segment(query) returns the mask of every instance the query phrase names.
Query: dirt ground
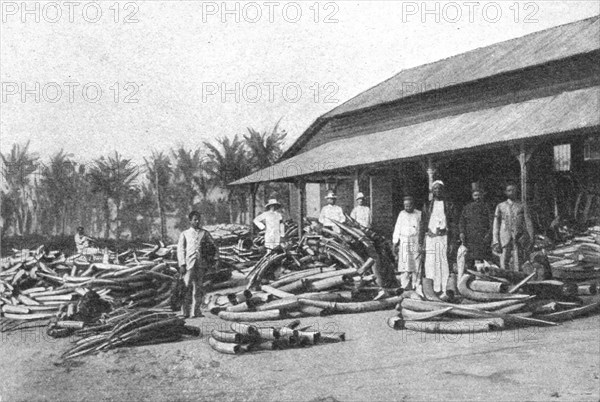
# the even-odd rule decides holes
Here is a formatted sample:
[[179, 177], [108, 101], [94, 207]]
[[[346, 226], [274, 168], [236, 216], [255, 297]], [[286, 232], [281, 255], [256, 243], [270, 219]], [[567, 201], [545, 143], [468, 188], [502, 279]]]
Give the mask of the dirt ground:
[[[58, 356], [69, 347], [69, 339], [54, 340], [46, 336], [42, 329], [2, 335], [0, 346], [0, 401], [58, 400], [63, 401], [113, 400], [304, 401], [332, 401], [491, 400], [598, 401], [600, 397], [600, 316], [587, 317], [550, 328], [532, 328], [466, 335], [438, 335], [392, 330], [385, 321], [394, 311], [305, 319], [303, 325], [313, 324], [317, 329], [343, 331], [347, 333], [347, 342], [314, 346], [309, 348], [262, 352], [237, 356], [218, 354], [207, 344], [207, 336], [183, 342], [114, 350], [97, 356], [90, 356], [63, 363]], [[209, 315], [205, 318], [190, 320], [190, 324], [200, 326], [206, 335], [213, 328], [227, 328], [230, 324]]]

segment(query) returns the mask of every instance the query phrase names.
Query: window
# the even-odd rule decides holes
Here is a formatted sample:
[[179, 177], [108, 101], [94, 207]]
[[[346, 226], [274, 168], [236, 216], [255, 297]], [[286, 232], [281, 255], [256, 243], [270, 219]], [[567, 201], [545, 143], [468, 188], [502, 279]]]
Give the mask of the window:
[[600, 160], [600, 136], [596, 136], [594, 137], [590, 137], [585, 141], [584, 146], [584, 161]]
[[554, 171], [569, 171], [571, 167], [571, 144], [563, 144], [561, 145], [554, 146]]

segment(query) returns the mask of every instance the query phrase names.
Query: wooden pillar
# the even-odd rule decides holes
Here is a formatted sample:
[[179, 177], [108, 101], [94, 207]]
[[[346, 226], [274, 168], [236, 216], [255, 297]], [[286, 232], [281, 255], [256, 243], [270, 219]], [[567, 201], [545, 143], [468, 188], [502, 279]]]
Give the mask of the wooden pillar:
[[250, 228], [251, 236], [254, 237], [255, 233], [255, 226], [253, 222], [256, 217], [256, 196], [257, 190], [259, 185], [256, 183], [251, 183], [250, 186], [251, 203], [250, 208]]
[[358, 194], [358, 192], [360, 192], [359, 180], [360, 176], [360, 172], [357, 168], [355, 171], [354, 180], [353, 199], [355, 201]]
[[405, 162], [399, 162], [397, 169], [397, 173], [399, 180], [398, 180], [400, 200], [402, 200], [404, 195], [409, 191], [410, 185]]
[[427, 160], [427, 165], [426, 170], [428, 177], [429, 201], [433, 200], [432, 187], [434, 180], [434, 176], [436, 172], [436, 168], [434, 164], [433, 160], [430, 156]]
[[301, 239], [303, 235], [303, 221], [306, 214], [305, 212], [306, 206], [306, 182], [300, 179], [295, 182], [297, 190], [298, 204], [298, 231], [299, 239]]
[[374, 209], [374, 202], [375, 202], [373, 198], [373, 190], [372, 177], [373, 176], [369, 175], [369, 204], [372, 212]]
[[523, 142], [519, 147], [519, 148], [514, 150], [513, 153], [516, 157], [519, 162], [520, 168], [520, 180], [521, 200], [526, 203], [528, 199], [528, 172], [527, 165], [531, 158], [534, 149], [528, 148]]

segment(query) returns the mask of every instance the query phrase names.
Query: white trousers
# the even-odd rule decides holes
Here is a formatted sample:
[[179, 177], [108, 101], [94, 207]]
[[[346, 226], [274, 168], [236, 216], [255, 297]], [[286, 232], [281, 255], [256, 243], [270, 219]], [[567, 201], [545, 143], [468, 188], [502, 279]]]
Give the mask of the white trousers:
[[401, 272], [400, 273], [400, 286], [405, 290], [411, 290], [415, 289], [417, 282], [417, 272], [413, 272], [403, 271]]
[[433, 279], [434, 285], [434, 291], [439, 292], [445, 292], [449, 275], [449, 267], [447, 257], [447, 236], [436, 236], [432, 237], [426, 236], [425, 241], [425, 277], [428, 278]]

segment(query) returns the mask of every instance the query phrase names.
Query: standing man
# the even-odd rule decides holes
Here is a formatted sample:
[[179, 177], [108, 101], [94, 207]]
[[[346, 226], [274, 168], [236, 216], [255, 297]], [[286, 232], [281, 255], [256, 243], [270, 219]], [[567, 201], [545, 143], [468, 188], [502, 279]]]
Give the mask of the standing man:
[[484, 201], [484, 194], [483, 190], [478, 183], [472, 183], [472, 197], [473, 201], [465, 206], [462, 212], [459, 224], [460, 240], [463, 246], [467, 249], [466, 260], [466, 267], [473, 270], [475, 260], [490, 260], [490, 243], [492, 239], [493, 215], [492, 211], [488, 205]]
[[327, 204], [321, 210], [319, 218], [319, 222], [325, 227], [332, 230], [337, 233], [341, 232], [340, 231], [339, 227], [330, 221], [335, 221], [343, 223], [345, 222], [346, 218], [343, 211], [341, 207], [335, 205], [337, 197], [335, 193], [331, 190], [329, 190], [325, 198], [327, 200]]
[[422, 212], [421, 226], [419, 240], [420, 245], [425, 253], [425, 277], [432, 279], [434, 283], [434, 290], [445, 294], [450, 271], [449, 264], [456, 258], [457, 222], [454, 204], [444, 198], [444, 183], [440, 180], [435, 180], [432, 185], [432, 190], [433, 200], [425, 205]]
[[180, 272], [183, 277], [185, 288], [185, 292], [182, 309], [183, 317], [188, 318], [193, 310], [193, 317], [202, 317], [201, 306], [203, 299], [203, 279], [204, 273], [214, 265], [216, 257], [217, 249], [209, 232], [203, 229], [200, 224], [201, 214], [196, 211], [192, 211], [188, 217], [190, 221], [190, 228], [182, 232], [179, 238], [177, 250], [177, 255]]
[[505, 191], [507, 201], [500, 203], [496, 208], [494, 216], [493, 231], [493, 248], [495, 252], [501, 253], [500, 264], [502, 269], [509, 269], [512, 256], [512, 270], [519, 271], [521, 266], [528, 258], [533, 242], [534, 236], [533, 225], [527, 207], [524, 203], [517, 201], [517, 187], [513, 184], [507, 184]]
[[275, 199], [270, 199], [265, 206], [266, 211], [256, 217], [253, 222], [261, 230], [265, 230], [264, 240], [267, 250], [271, 250], [280, 245], [282, 239], [284, 239], [285, 233], [285, 229], [283, 221], [283, 216], [278, 211], [282, 205]]
[[351, 212], [351, 217], [355, 220], [362, 226], [366, 228], [370, 228], [372, 223], [371, 211], [369, 207], [363, 205], [364, 203], [364, 195], [362, 192], [358, 192], [356, 199], [357, 205]]
[[414, 199], [411, 195], [404, 196], [404, 210], [399, 213], [393, 234], [393, 249], [398, 259], [398, 270], [401, 274], [400, 281], [400, 285], [404, 290], [413, 289], [417, 286], [418, 277], [417, 273], [420, 265], [421, 257], [419, 250], [419, 232], [421, 224], [421, 211], [414, 209]]

